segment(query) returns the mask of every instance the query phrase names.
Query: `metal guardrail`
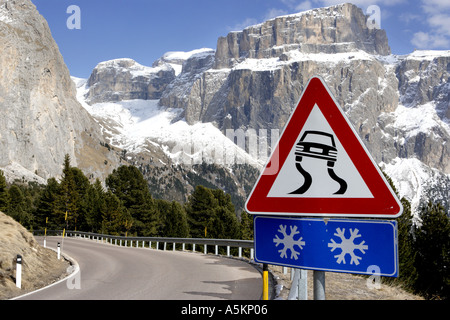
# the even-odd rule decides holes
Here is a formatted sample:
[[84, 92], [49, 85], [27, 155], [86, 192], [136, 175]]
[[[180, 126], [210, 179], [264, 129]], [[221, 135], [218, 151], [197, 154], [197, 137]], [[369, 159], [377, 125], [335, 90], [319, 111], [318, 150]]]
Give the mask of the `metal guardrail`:
[[[187, 244], [192, 245], [192, 251], [196, 251], [196, 245], [202, 245], [204, 253], [208, 253], [208, 246], [213, 246], [215, 249], [215, 253], [217, 256], [219, 247], [227, 247], [227, 256], [231, 256], [230, 248], [234, 247], [238, 247], [238, 256], [242, 258], [242, 249], [250, 249], [250, 259], [254, 261], [254, 244], [253, 240], [218, 239], [200, 238], [186, 238], [164, 237], [131, 237], [108, 235], [96, 233], [77, 231], [65, 231], [65, 237], [77, 237], [86, 238], [109, 243], [121, 246], [132, 246], [135, 241], [135, 247], [139, 246], [144, 247], [147, 242], [149, 248], [151, 248], [153, 243], [155, 244], [155, 248], [159, 250], [159, 244], [163, 243], [163, 250], [166, 250], [167, 244], [173, 244], [172, 250], [176, 249], [176, 244], [182, 244], [182, 250], [185, 251], [185, 245]], [[62, 230], [47, 230], [47, 235], [53, 234], [60, 235], [64, 234]], [[44, 230], [34, 230], [33, 235], [44, 235]]]

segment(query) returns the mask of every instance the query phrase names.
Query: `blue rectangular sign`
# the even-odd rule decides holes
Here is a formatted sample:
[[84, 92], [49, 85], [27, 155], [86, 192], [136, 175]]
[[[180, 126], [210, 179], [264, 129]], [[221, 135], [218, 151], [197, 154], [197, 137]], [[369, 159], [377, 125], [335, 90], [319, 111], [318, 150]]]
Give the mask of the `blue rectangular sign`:
[[398, 271], [397, 221], [381, 220], [366, 220], [303, 218], [284, 218], [265, 216], [256, 216], [254, 220], [254, 235], [255, 257], [256, 262], [306, 269], [362, 274], [377, 274], [382, 276], [397, 277]]

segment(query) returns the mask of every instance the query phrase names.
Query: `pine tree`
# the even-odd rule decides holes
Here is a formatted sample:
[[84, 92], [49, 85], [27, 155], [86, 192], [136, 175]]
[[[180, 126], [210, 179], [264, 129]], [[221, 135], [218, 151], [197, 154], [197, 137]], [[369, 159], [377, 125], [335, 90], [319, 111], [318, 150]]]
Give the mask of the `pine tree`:
[[4, 176], [3, 171], [0, 170], [0, 211], [5, 212], [7, 209], [9, 200], [9, 196], [7, 187], [6, 180]]
[[401, 201], [403, 208], [403, 214], [397, 219], [398, 225], [398, 239], [399, 261], [399, 276], [398, 281], [402, 283], [403, 287], [410, 290], [412, 290], [417, 277], [417, 271], [414, 266], [415, 254], [414, 248], [413, 227], [414, 229], [412, 218], [411, 207], [410, 202], [403, 198]]
[[[398, 278], [394, 278], [386, 277], [382, 281], [390, 283], [397, 282], [404, 288], [413, 292], [415, 283], [417, 276], [417, 271], [414, 265], [415, 254], [414, 245], [414, 229], [411, 209], [411, 205], [407, 199], [403, 198], [401, 200], [403, 208], [403, 212], [401, 216], [397, 218], [398, 227], [398, 231], [397, 235], [398, 241], [399, 269], [399, 274]], [[390, 186], [399, 199], [399, 194], [395, 187], [391, 178], [383, 172], [384, 175]]]
[[215, 215], [216, 215], [214, 224], [216, 229], [213, 232], [214, 238], [231, 239], [236, 239], [240, 238], [240, 232], [239, 223], [235, 213], [235, 208], [231, 200], [231, 196], [220, 189], [210, 190], [218, 202], [218, 206], [215, 210]]
[[17, 221], [25, 227], [28, 228], [32, 228], [32, 222], [33, 218], [31, 213], [27, 209], [25, 198], [22, 191], [17, 185], [13, 184], [9, 189], [9, 197], [10, 199], [6, 213]]
[[240, 225], [241, 239], [244, 240], [253, 240], [253, 217], [245, 211], [242, 211], [241, 216]]
[[59, 190], [59, 185], [55, 178], [51, 178], [47, 180], [47, 185], [46, 185], [38, 198], [36, 208], [34, 222], [34, 228], [39, 229], [44, 229], [46, 226], [45, 222], [47, 217], [48, 219], [47, 229], [57, 229], [58, 227], [55, 220], [56, 214], [56, 200], [58, 196]]
[[[240, 227], [241, 239], [244, 240], [253, 240], [254, 235], [253, 234], [254, 227], [253, 216], [246, 212], [247, 211], [242, 211], [240, 219]], [[243, 253], [247, 255], [248, 256], [250, 256], [250, 249], [244, 249]]]
[[212, 226], [211, 233], [210, 237], [220, 239], [236, 239], [240, 238], [240, 234], [239, 223], [235, 214], [234, 211], [232, 212], [223, 206], [218, 206], [220, 207], [215, 208], [215, 218], [213, 221]]
[[190, 196], [186, 205], [186, 210], [188, 219], [189, 229], [192, 237], [197, 238], [201, 238], [208, 237], [208, 232], [212, 232], [208, 230], [208, 226], [211, 230], [215, 216], [215, 208], [218, 207], [218, 201], [213, 194], [210, 189], [209, 189], [200, 185], [195, 188], [195, 189], [192, 195]]
[[[58, 224], [58, 228], [62, 229], [69, 225], [75, 226], [75, 219], [77, 218], [79, 206], [79, 195], [77, 191], [76, 184], [73, 171], [70, 165], [70, 157], [67, 153], [65, 156], [63, 167], [64, 165], [62, 179], [60, 183], [59, 193], [56, 200], [55, 212], [56, 214], [56, 223]], [[65, 218], [67, 212], [67, 222]]]
[[71, 200], [75, 202], [76, 211], [74, 211], [71, 217], [71, 224], [68, 226], [74, 230], [84, 230], [88, 227], [86, 219], [87, 213], [90, 208], [87, 200], [88, 192], [91, 186], [91, 185], [88, 179], [80, 169], [75, 167], [71, 167], [70, 169], [73, 180], [74, 192]]
[[102, 226], [103, 216], [106, 210], [105, 196], [105, 192], [103, 188], [99, 179], [96, 179], [93, 185], [89, 185], [86, 196], [86, 205], [87, 205], [85, 218], [87, 226], [86, 231], [97, 232], [102, 232]]
[[189, 232], [186, 213], [182, 205], [175, 201], [170, 202], [165, 200], [156, 200], [157, 206], [161, 221], [160, 232], [160, 236], [167, 237], [176, 237], [185, 238], [189, 236]]
[[[133, 166], [122, 166], [113, 171], [106, 179], [106, 184], [110, 191], [118, 197], [131, 216], [133, 221], [130, 231], [141, 236], [152, 236], [156, 234], [158, 222], [157, 217], [156, 210], [153, 199], [150, 193], [147, 181], [144, 179], [142, 174], [139, 169]], [[128, 227], [128, 221], [126, 221]]]
[[109, 190], [104, 194], [104, 201], [105, 207], [102, 216], [102, 227], [101, 232], [103, 233], [115, 235], [120, 235], [121, 228], [123, 225], [123, 221], [128, 219], [127, 213], [120, 200], [120, 199]]
[[437, 298], [446, 299], [450, 298], [450, 220], [441, 204], [435, 204], [430, 202], [423, 207], [420, 213], [422, 224], [415, 232], [416, 239], [415, 244], [416, 258], [414, 263], [418, 274], [415, 286], [417, 290], [428, 298]]

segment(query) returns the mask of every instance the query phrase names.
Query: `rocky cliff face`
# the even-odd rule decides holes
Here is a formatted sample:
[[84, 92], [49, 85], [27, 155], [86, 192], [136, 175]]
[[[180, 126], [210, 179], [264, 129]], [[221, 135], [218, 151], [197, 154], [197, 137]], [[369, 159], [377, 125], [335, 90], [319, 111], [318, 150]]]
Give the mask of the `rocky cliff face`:
[[109, 102], [139, 99], [148, 100], [155, 99], [159, 99], [168, 84], [175, 79], [175, 70], [167, 63], [161, 63], [155, 67], [147, 67], [143, 66], [131, 59], [118, 59], [100, 63], [93, 71], [87, 83], [90, 89], [87, 98], [87, 103], [92, 104], [100, 102]]
[[0, 119], [0, 166], [9, 178], [31, 177], [41, 182], [52, 176], [59, 177], [65, 154], [70, 154], [73, 164], [85, 169], [88, 174], [109, 169], [103, 164], [105, 160], [114, 161], [113, 156], [98, 143], [103, 140], [97, 125], [76, 100], [76, 91], [67, 68], [45, 20], [37, 11], [34, 5], [28, 0], [7, 1], [0, 0], [0, 110], [2, 115]]
[[253, 59], [264, 59], [278, 57], [283, 53], [296, 50], [307, 53], [337, 53], [361, 50], [374, 54], [389, 55], [390, 51], [385, 31], [378, 29], [369, 29], [366, 24], [367, 20], [361, 9], [351, 4], [346, 4], [325, 8], [310, 10], [302, 13], [275, 18], [258, 25], [248, 27], [242, 31], [229, 33], [226, 37], [219, 38], [217, 45], [215, 69], [230, 68], [248, 58]]

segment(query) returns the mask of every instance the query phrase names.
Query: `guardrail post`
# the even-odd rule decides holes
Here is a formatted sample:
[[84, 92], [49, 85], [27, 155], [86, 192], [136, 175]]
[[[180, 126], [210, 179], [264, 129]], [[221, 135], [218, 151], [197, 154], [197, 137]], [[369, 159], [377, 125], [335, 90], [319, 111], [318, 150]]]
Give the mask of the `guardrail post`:
[[204, 253], [206, 256], [207, 252], [207, 244], [205, 244], [204, 247]]
[[163, 250], [166, 251], [166, 242], [164, 242]]
[[254, 248], [251, 248], [250, 251], [250, 256], [251, 260], [254, 260]]
[[16, 260], [16, 287], [20, 289], [21, 289], [22, 270], [22, 257], [21, 255], [17, 255]]
[[227, 256], [230, 256], [230, 246], [227, 246]]
[[182, 251], [185, 251], [185, 243], [182, 243]]
[[215, 245], [215, 255], [218, 255], [218, 245]]
[[195, 252], [195, 248], [196, 244], [194, 242], [193, 246], [193, 250], [191, 251]]
[[173, 251], [177, 250], [176, 249], [176, 243], [173, 243]]
[[238, 250], [238, 257], [241, 258], [242, 256], [242, 247], [239, 247]]

